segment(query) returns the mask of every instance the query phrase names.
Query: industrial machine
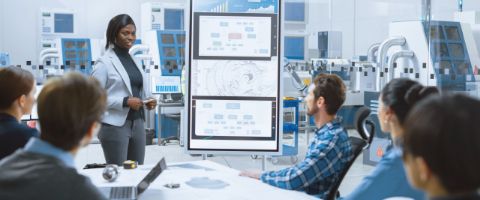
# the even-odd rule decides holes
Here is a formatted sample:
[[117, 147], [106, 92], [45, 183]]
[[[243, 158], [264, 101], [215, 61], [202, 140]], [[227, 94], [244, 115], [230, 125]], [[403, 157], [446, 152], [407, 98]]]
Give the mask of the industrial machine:
[[85, 74], [91, 74], [93, 62], [100, 57], [102, 48], [103, 46], [101, 40], [96, 39], [82, 38], [60, 38], [55, 40], [50, 43], [45, 43], [45, 48], [40, 52], [38, 64], [43, 66], [47, 69], [60, 69], [68, 71], [72, 70], [81, 72]]
[[390, 24], [390, 38], [386, 40], [380, 45], [379, 50], [378, 64], [380, 69], [386, 69], [390, 70], [386, 77], [381, 78], [381, 85], [396, 77], [407, 77], [418, 81], [425, 85], [437, 86], [443, 90], [456, 91], [467, 91], [472, 89], [471, 87], [475, 80], [475, 75], [479, 69], [477, 67], [480, 63], [480, 59], [473, 35], [470, 26], [464, 23], [448, 21], [406, 21], [402, 22], [394, 22]]
[[153, 62], [161, 67], [161, 76], [181, 76], [182, 69], [185, 64], [185, 31], [148, 31], [144, 36], [143, 41], [145, 44], [149, 44]]

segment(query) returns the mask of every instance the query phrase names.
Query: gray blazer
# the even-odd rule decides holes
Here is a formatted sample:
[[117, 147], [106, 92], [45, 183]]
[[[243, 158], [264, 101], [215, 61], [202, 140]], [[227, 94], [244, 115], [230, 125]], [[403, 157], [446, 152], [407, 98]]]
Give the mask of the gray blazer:
[[[102, 122], [105, 123], [116, 126], [123, 126], [127, 117], [129, 111], [129, 107], [123, 107], [123, 99], [128, 96], [133, 96], [129, 77], [124, 67], [115, 53], [112, 48], [109, 48], [102, 57], [98, 59], [93, 67], [92, 76], [96, 78], [100, 83], [102, 87], [106, 89], [107, 95], [107, 109]], [[144, 89], [149, 87], [144, 71], [140, 68], [141, 63], [132, 56], [139, 70], [142, 74], [143, 80], [143, 88], [141, 94], [141, 99], [144, 99], [151, 94]]]

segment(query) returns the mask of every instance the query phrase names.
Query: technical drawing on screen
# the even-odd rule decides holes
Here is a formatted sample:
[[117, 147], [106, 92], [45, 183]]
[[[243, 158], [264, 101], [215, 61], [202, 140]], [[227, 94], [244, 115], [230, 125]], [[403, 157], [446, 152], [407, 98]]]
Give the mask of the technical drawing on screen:
[[200, 5], [203, 1], [191, 1], [190, 39], [188, 81], [188, 126], [187, 151], [211, 153], [213, 152], [230, 153], [256, 152], [262, 154], [275, 154], [280, 152], [279, 136], [281, 132], [279, 115], [281, 102], [280, 93], [280, 81], [279, 44], [278, 37], [280, 30], [278, 23], [280, 17], [278, 1], [267, 1], [245, 2], [243, 12], [225, 5]]

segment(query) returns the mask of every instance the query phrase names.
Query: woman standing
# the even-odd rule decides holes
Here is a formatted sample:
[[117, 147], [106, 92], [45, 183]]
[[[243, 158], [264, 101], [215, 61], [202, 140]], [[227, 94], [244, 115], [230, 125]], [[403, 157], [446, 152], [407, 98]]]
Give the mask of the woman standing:
[[146, 135], [144, 126], [145, 116], [143, 104], [150, 110], [156, 108], [156, 100], [152, 98], [147, 99], [148, 95], [145, 89], [147, 83], [139, 63], [136, 63], [128, 51], [134, 44], [136, 37], [136, 27], [134, 22], [130, 16], [125, 14], [120, 14], [111, 19], [108, 25], [106, 36], [107, 40], [106, 45], [106, 53], [95, 63], [92, 76], [98, 79], [100, 83], [107, 91], [107, 109], [103, 119], [99, 137], [107, 163], [120, 165], [126, 160], [134, 160], [138, 162], [143, 165], [145, 153]]

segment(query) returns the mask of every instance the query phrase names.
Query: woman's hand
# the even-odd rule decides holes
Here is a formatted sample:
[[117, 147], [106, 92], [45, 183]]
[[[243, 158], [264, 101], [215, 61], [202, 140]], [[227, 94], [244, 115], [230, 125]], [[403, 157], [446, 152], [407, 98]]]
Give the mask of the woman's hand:
[[134, 97], [129, 97], [127, 101], [127, 103], [128, 107], [129, 107], [134, 110], [139, 110], [143, 104], [142, 100], [140, 98]]
[[157, 102], [156, 99], [152, 98], [148, 98], [148, 99], [144, 101], [145, 104], [148, 110], [152, 110], [153, 109], [157, 106]]

